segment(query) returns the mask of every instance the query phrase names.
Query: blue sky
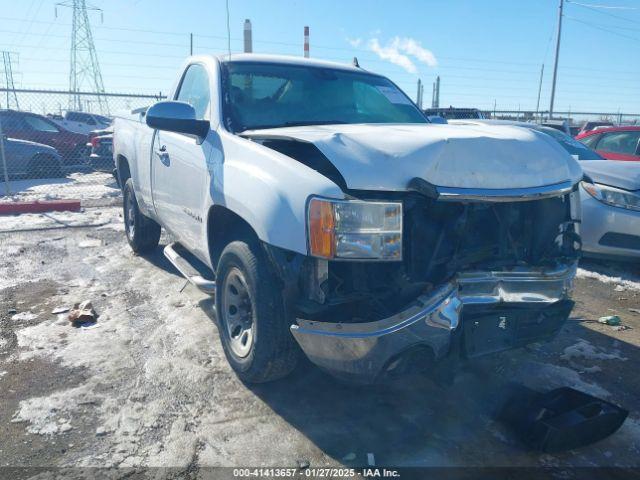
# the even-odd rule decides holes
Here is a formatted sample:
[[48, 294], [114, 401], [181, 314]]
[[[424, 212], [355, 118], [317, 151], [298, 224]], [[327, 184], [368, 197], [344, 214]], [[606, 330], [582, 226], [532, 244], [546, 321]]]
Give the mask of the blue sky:
[[[229, 0], [232, 51], [241, 51], [244, 18], [252, 19], [255, 52], [302, 55], [303, 25], [311, 26], [311, 57], [348, 62], [356, 55], [364, 68], [387, 75], [414, 98], [418, 77], [425, 83], [425, 102], [430, 103], [432, 82], [437, 74], [441, 77], [441, 104], [489, 108], [535, 110], [541, 64], [545, 64], [541, 108], [549, 108], [558, 0], [442, 0], [382, 1]], [[96, 11], [90, 15], [105, 86], [108, 91], [154, 93], [167, 91], [182, 60], [189, 52], [189, 32], [194, 34], [195, 53], [221, 53], [227, 50], [225, 0], [188, 0], [178, 1], [144, 0], [94, 0], [90, 3], [103, 9], [104, 23]], [[566, 4], [555, 110], [640, 112], [640, 0], [577, 0]], [[0, 0], [0, 46], [18, 54], [16, 82], [24, 88], [68, 88], [71, 10], [58, 7], [57, 19], [54, 14], [54, 0]]]

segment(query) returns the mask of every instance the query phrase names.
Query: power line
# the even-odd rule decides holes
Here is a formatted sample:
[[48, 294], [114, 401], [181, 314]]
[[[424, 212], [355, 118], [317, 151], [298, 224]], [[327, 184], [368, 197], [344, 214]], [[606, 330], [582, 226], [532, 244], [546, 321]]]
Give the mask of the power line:
[[595, 29], [609, 33], [616, 36], [632, 40], [633, 41], [640, 42], [640, 38], [634, 37], [627, 35], [599, 26], [595, 24], [578, 19], [574, 17], [566, 16], [566, 18], [572, 21], [580, 23]]
[[637, 24], [640, 24], [638, 21], [610, 13], [610, 12], [603, 11], [588, 5], [572, 1], [573, 0], [565, 0], [569, 3], [596, 13], [604, 15], [621, 20]]

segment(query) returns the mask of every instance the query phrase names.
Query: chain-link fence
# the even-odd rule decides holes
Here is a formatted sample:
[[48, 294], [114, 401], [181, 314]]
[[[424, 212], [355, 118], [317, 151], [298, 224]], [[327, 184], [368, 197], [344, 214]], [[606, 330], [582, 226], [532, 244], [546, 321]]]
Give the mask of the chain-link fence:
[[[111, 203], [121, 195], [113, 174], [115, 167], [112, 152], [112, 120], [119, 113], [149, 106], [163, 97], [159, 95], [73, 93], [62, 91], [0, 89], [0, 196], [0, 202], [63, 199], [78, 199], [85, 205], [95, 205]], [[69, 105], [82, 105], [82, 111], [68, 109]]]
[[[580, 126], [588, 121], [592, 121], [609, 122], [615, 125], [640, 125], [640, 113], [600, 112], [582, 112], [561, 111], [553, 113], [552, 118], [558, 120], [566, 120], [569, 126]], [[544, 121], [549, 119], [549, 112], [544, 112], [509, 110], [496, 110], [492, 111], [483, 111], [484, 117], [490, 118], [524, 121]]]

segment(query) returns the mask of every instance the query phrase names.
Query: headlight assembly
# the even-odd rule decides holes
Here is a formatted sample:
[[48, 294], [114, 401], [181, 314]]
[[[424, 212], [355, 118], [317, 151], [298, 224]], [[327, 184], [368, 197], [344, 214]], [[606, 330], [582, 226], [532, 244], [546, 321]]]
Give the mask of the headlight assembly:
[[608, 205], [633, 210], [640, 211], [640, 196], [635, 193], [600, 184], [586, 182], [581, 182], [582, 188], [594, 198], [599, 201]]
[[398, 261], [402, 259], [402, 202], [369, 202], [354, 200], [333, 200], [314, 197], [308, 202], [308, 228], [309, 250], [311, 255], [329, 259]]

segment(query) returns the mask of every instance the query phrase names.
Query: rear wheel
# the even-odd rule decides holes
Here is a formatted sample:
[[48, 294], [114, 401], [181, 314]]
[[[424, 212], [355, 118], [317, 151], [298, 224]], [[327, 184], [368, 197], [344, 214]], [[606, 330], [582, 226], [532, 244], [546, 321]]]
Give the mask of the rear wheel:
[[156, 222], [142, 214], [139, 209], [135, 195], [132, 179], [129, 178], [124, 185], [123, 198], [125, 230], [128, 242], [133, 251], [137, 253], [146, 253], [156, 248], [159, 242], [161, 231], [161, 227]]
[[221, 340], [228, 361], [240, 379], [252, 383], [263, 383], [281, 378], [293, 371], [297, 364], [299, 356], [299, 350], [289, 330], [291, 322], [288, 321], [277, 279], [270, 269], [264, 254], [256, 240], [231, 242], [222, 252], [216, 274], [216, 308]]

